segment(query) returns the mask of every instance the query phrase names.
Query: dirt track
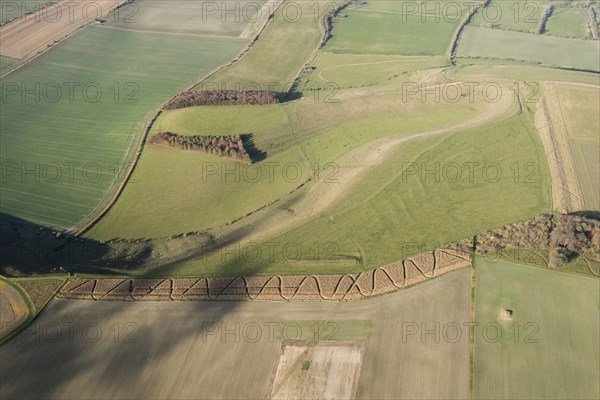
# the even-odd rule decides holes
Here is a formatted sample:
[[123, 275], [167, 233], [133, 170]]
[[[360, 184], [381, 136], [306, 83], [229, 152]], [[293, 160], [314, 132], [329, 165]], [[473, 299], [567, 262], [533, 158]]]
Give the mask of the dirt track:
[[37, 12], [24, 16], [0, 27], [0, 55], [21, 59], [27, 58], [44, 49], [55, 42], [60, 40], [69, 34], [103, 16], [127, 0], [61, 0], [37, 11]]
[[560, 114], [560, 106], [557, 102], [557, 96], [556, 89], [550, 84], [543, 84], [544, 94], [540, 98], [537, 108], [535, 121], [537, 130], [544, 147], [551, 174], [553, 207], [558, 211], [564, 213], [579, 211], [584, 209], [583, 197], [577, 179], [573, 161], [567, 138], [563, 120]]

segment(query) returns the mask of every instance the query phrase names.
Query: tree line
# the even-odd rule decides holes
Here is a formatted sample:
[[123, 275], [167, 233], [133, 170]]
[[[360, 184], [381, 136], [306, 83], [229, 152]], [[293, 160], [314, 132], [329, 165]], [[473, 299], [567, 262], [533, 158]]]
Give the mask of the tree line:
[[207, 153], [230, 158], [240, 161], [250, 163], [251, 160], [240, 135], [216, 136], [204, 136], [200, 135], [190, 136], [184, 136], [169, 132], [163, 132], [154, 134], [149, 140], [149, 143], [159, 145], [182, 149], [183, 150], [203, 151]]
[[273, 104], [278, 102], [278, 95], [276, 92], [264, 91], [248, 91], [226, 90], [205, 91], [189, 90], [180, 93], [166, 104], [164, 108], [168, 110], [178, 109], [187, 107], [213, 105], [258, 105]]

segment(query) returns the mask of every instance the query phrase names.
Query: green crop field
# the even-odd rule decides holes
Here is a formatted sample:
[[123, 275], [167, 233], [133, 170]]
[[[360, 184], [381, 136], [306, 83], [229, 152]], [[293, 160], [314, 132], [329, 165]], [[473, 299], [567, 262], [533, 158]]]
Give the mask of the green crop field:
[[55, 2], [57, 0], [21, 0], [17, 1], [9, 0], [0, 0], [0, 26], [10, 21], [23, 16], [28, 13], [38, 10], [48, 4]]
[[1, 75], [6, 72], [15, 65], [15, 63], [19, 62], [19, 60], [14, 59], [4, 56], [0, 56], [0, 75]]
[[539, 63], [552, 66], [558, 66], [595, 71], [600, 71], [600, 61], [597, 56], [600, 51], [600, 42], [596, 41], [579, 40], [528, 34], [503, 30], [472, 27], [466, 27], [464, 32], [459, 41], [458, 56], [506, 59], [511, 59]]
[[1, 92], [3, 99], [0, 121], [2, 128], [3, 191], [0, 195], [2, 212], [31, 222], [62, 229], [74, 229], [95, 215], [112, 194], [131, 158], [131, 152], [146, 120], [154, 110], [183, 87], [192, 83], [239, 51], [244, 42], [238, 39], [185, 37], [124, 31], [99, 27], [90, 27], [80, 31], [32, 62], [3, 78]]
[[258, 41], [237, 61], [229, 67], [217, 73], [200, 87], [214, 89], [214, 85], [224, 89], [288, 91], [303, 65], [307, 62], [319, 44], [323, 34], [320, 23], [320, 18], [327, 10], [326, 5], [332, 6], [332, 2], [322, 1], [313, 2], [288, 2], [279, 7], [271, 20], [267, 24]]
[[552, 15], [547, 22], [546, 25], [545, 33], [549, 35], [584, 39], [588, 37], [587, 24], [589, 18], [587, 8], [572, 7], [570, 8], [559, 8], [555, 9]]
[[[457, 8], [458, 2], [452, 8], [442, 7], [436, 12], [428, 13], [424, 11], [426, 5], [418, 6], [415, 11], [407, 6], [416, 4], [399, 2], [395, 5], [389, 1], [369, 1], [366, 8], [362, 7], [349, 7], [342, 12], [348, 17], [333, 20], [333, 37], [324, 49], [336, 53], [417, 55], [428, 56], [444, 55], [447, 51], [452, 37], [462, 18], [459, 16], [466, 10]], [[445, 2], [431, 2], [441, 4]], [[465, 7], [461, 2], [460, 7]]]
[[471, 22], [470, 25], [524, 32], [529, 32], [537, 28], [540, 16], [545, 8], [549, 3], [549, 1], [511, 0], [492, 0], [488, 6], [476, 13]]
[[[598, 340], [598, 333], [600, 329], [600, 307], [599, 282], [597, 278], [575, 276], [542, 269], [504, 262], [490, 262], [480, 258], [476, 263], [476, 320], [479, 324], [479, 333], [475, 335], [474, 364], [474, 398], [567, 398], [594, 399], [600, 397], [600, 386], [598, 378], [600, 367], [600, 346]], [[498, 319], [502, 308], [513, 310], [513, 321], [505, 321]]]

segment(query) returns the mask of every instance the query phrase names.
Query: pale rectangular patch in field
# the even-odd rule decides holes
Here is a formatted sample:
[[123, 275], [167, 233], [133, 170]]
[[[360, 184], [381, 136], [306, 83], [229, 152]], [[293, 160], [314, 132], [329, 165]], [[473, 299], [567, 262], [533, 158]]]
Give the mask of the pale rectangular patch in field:
[[362, 361], [364, 346], [363, 342], [331, 341], [314, 343], [298, 342], [283, 342], [279, 359], [269, 392], [269, 399], [351, 399], [355, 397]]

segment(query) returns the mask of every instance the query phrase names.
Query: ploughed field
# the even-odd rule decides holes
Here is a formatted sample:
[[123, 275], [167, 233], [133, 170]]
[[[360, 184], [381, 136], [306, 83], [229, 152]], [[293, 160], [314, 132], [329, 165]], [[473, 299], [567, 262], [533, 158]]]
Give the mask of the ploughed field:
[[[37, 397], [52, 398], [125, 398], [138, 399], [162, 397], [193, 398], [262, 398], [296, 392], [298, 381], [316, 381], [312, 388], [318, 398], [330, 393], [334, 398], [349, 398], [348, 394], [354, 392], [357, 398], [440, 398], [466, 398], [469, 392], [469, 342], [465, 323], [469, 322], [470, 269], [462, 269], [413, 288], [365, 301], [334, 303], [323, 302], [283, 303], [246, 302], [98, 302], [57, 299], [22, 335], [0, 349], [2, 384], [0, 394], [3, 398]], [[464, 330], [458, 340], [436, 342], [436, 335], [427, 335], [423, 342], [421, 329], [433, 329], [439, 323], [439, 338], [455, 322]], [[308, 352], [290, 356], [284, 349], [290, 346], [300, 346]], [[327, 385], [318, 385], [316, 374], [327, 378]], [[25, 374], [37, 384], [32, 386], [26, 379], [17, 378]], [[433, 386], [421, 382], [437, 382]], [[352, 365], [344, 366], [344, 360]]]

